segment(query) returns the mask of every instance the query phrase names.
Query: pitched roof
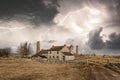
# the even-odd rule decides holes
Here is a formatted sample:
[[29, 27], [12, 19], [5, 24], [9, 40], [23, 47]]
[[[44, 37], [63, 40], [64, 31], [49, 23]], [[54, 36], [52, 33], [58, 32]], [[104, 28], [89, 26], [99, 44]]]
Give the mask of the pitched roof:
[[47, 54], [49, 50], [50, 49], [43, 49], [37, 54]]
[[73, 45], [71, 45], [66, 47], [70, 48], [69, 49], [73, 48]]
[[42, 54], [48, 54], [49, 49], [42, 49], [42, 50], [34, 55], [33, 56], [33, 57], [42, 56]]
[[72, 56], [73, 54], [69, 52], [62, 52], [63, 54], [68, 56]]
[[46, 56], [42, 55], [39, 56], [42, 58], [48, 58]]
[[31, 57], [38, 57], [38, 56], [42, 58], [48, 58], [45, 56], [40, 54], [36, 54]]
[[63, 49], [65, 47], [63, 46], [53, 46], [53, 47], [49, 49], [52, 51], [59, 51]]

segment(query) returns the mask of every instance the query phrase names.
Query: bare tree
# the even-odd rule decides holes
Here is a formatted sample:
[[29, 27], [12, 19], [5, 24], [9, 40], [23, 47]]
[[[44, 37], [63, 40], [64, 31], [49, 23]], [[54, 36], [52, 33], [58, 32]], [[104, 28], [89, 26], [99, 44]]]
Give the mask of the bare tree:
[[18, 48], [18, 53], [21, 54], [22, 57], [28, 57], [28, 55], [30, 55], [32, 51], [31, 44], [31, 43], [26, 42], [21, 44], [20, 45]]

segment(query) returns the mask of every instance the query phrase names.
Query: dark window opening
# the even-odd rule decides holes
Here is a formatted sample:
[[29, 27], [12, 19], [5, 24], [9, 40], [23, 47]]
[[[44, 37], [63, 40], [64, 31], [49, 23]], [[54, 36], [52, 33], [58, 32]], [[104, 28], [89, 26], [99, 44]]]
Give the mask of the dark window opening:
[[57, 60], [59, 57], [60, 56], [57, 56]]
[[57, 51], [57, 54], [59, 54], [59, 51]]

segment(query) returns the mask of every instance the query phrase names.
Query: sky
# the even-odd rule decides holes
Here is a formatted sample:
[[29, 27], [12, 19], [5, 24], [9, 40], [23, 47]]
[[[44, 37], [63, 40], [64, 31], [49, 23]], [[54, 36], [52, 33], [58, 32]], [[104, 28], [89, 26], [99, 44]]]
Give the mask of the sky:
[[[0, 48], [11, 47], [12, 49], [16, 49], [16, 48], [19, 44], [27, 41], [32, 43], [35, 47], [36, 41], [40, 41], [41, 43], [41, 48], [48, 48], [52, 45], [61, 45], [66, 44], [71, 45], [79, 45], [79, 51], [82, 53], [86, 53], [88, 52], [97, 50], [97, 51], [105, 49], [109, 49], [113, 51], [116, 49], [120, 49], [120, 1], [118, 0], [0, 0]], [[120, 54], [120, 51], [117, 52]]]

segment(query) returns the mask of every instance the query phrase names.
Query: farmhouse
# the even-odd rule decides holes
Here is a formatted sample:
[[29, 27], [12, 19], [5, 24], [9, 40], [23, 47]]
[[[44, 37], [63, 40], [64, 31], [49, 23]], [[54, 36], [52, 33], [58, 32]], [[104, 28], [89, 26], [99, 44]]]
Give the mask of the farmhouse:
[[71, 52], [71, 47], [72, 49], [71, 45], [69, 48], [67, 45], [61, 46], [55, 46], [53, 45], [48, 52], [48, 59], [52, 59], [64, 61], [67, 60], [74, 60], [75, 58], [73, 54]]
[[38, 57], [42, 59], [56, 60], [66, 61], [67, 60], [74, 60], [75, 58], [73, 54], [72, 53], [73, 46], [72, 45], [70, 46], [65, 45], [61, 46], [54, 46], [54, 45], [49, 49], [44, 49], [40, 50], [39, 48], [40, 48], [39, 44], [41, 43], [37, 42], [37, 48], [36, 46], [37, 50], [36, 48], [36, 54], [32, 56], [34, 57]]

